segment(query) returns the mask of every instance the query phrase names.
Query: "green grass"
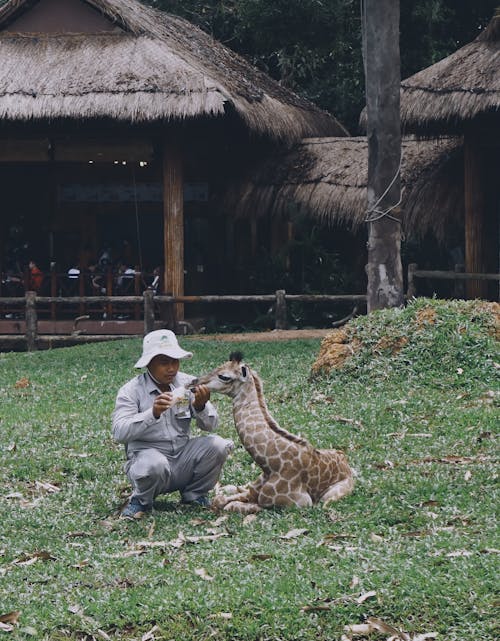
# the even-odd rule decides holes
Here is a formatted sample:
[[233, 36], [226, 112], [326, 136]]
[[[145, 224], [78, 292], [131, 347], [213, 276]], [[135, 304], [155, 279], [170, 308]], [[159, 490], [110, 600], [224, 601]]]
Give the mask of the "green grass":
[[[404, 310], [383, 312], [355, 320], [350, 326], [362, 342], [362, 349], [339, 370], [313, 380], [308, 375], [320, 348], [320, 340], [237, 344], [185, 338], [180, 342], [196, 354], [184, 369], [199, 374], [223, 362], [233, 348], [243, 349], [246, 361], [261, 374], [269, 407], [280, 424], [309, 438], [316, 446], [344, 448], [358, 474], [356, 492], [328, 509], [265, 511], [248, 523], [235, 514], [220, 522], [214, 514], [178, 506], [178, 496], [161, 497], [151, 518], [135, 523], [115, 518], [129, 488], [122, 471], [123, 451], [110, 439], [110, 417], [117, 388], [134, 374], [132, 367], [140, 351], [140, 340], [135, 339], [34, 353], [0, 355], [0, 445], [2, 452], [0, 504], [0, 615], [19, 610], [19, 619], [5, 639], [83, 640], [100, 639], [139, 640], [156, 626], [155, 640], [340, 640], [345, 627], [374, 616], [413, 635], [436, 631], [442, 641], [491, 640], [498, 638], [494, 615], [498, 570], [496, 441], [500, 396], [498, 378], [499, 349], [488, 330], [489, 317], [471, 304], [420, 301]], [[224, 468], [223, 483], [243, 483], [259, 473], [240, 445]], [[222, 419], [221, 434], [235, 437], [228, 398], [215, 397]], [[379, 348], [381, 337], [408, 337], [405, 347], [395, 354]], [[224, 533], [223, 537], [173, 546], [180, 533], [186, 537]], [[416, 326], [415, 317], [425, 305], [435, 310], [435, 322]], [[281, 538], [292, 529], [304, 529], [296, 538]], [[27, 387], [15, 386], [24, 377], [30, 381]], [[198, 576], [202, 567], [211, 580]]]

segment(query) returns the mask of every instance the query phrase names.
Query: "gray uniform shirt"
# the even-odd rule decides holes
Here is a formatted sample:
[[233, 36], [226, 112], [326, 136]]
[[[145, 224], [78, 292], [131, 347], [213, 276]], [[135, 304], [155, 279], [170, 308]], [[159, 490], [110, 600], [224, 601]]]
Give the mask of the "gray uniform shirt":
[[[189, 405], [176, 405], [162, 413], [158, 420], [154, 417], [152, 409], [155, 397], [161, 393], [156, 384], [146, 371], [122, 386], [118, 392], [112, 419], [113, 438], [117, 442], [125, 444], [128, 459], [132, 457], [134, 453], [144, 449], [154, 448], [169, 456], [175, 456], [183, 449], [190, 437], [191, 420], [194, 418], [198, 427], [202, 430], [212, 432], [218, 427], [218, 414], [212, 403], [208, 402], [203, 410], [197, 413], [190, 400]], [[183, 386], [195, 377], [178, 372], [172, 384], [171, 389]]]

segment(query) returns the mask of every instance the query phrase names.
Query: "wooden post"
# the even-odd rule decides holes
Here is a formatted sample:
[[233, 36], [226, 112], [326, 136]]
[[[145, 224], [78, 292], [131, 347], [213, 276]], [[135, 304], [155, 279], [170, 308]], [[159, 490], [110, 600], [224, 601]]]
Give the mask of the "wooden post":
[[154, 306], [154, 293], [152, 289], [147, 289], [143, 292], [144, 302], [144, 336], [154, 330], [155, 317]]
[[26, 301], [25, 317], [26, 329], [26, 337], [27, 349], [29, 352], [37, 350], [37, 323], [36, 300], [36, 292], [32, 291], [27, 291], [25, 295]]
[[[183, 166], [181, 153], [178, 147], [169, 142], [165, 141], [163, 151], [163, 203], [164, 225], [164, 251], [165, 257], [164, 266], [164, 291], [167, 295], [178, 296], [184, 296], [184, 221], [183, 198]], [[172, 306], [173, 330], [177, 322], [184, 319], [184, 304], [177, 303]]]
[[[50, 266], [50, 293], [51, 297], [55, 297], [57, 294], [57, 278], [56, 265], [53, 261]], [[54, 321], [56, 320], [56, 307], [55, 303], [51, 303], [50, 310], [51, 308], [51, 320]]]
[[399, 0], [365, 0], [363, 21], [366, 88], [368, 156], [367, 219], [369, 226], [367, 274], [368, 278], [367, 295], [368, 312], [377, 309], [402, 306], [404, 302], [403, 277], [400, 251], [401, 247], [400, 200], [400, 169], [401, 147], [400, 114]]
[[408, 272], [407, 295], [407, 300], [409, 300], [416, 297], [416, 286], [414, 272], [418, 269], [418, 265], [415, 263], [410, 263], [408, 266]]
[[[79, 268], [80, 272], [78, 276], [78, 291], [80, 297], [84, 297], [86, 293], [85, 290], [85, 269], [82, 264]], [[84, 303], [80, 303], [79, 308], [79, 315], [81, 316], [86, 314], [86, 308]]]
[[[484, 185], [482, 180], [483, 172], [481, 150], [472, 137], [466, 135], [464, 139], [464, 170], [465, 200], [465, 273], [484, 273], [488, 271], [486, 263], [487, 257], [487, 252], [485, 234], [485, 202]], [[487, 298], [488, 285], [486, 281], [470, 280], [466, 282], [466, 294], [468, 299]]]
[[287, 312], [286, 305], [285, 290], [276, 290], [276, 299], [275, 322], [275, 329], [287, 329]]
[[[453, 293], [454, 298], [461, 299], [465, 298], [465, 292], [464, 281], [456, 279], [454, 282]], [[455, 273], [461, 273], [465, 272], [463, 264], [455, 264], [454, 269]]]

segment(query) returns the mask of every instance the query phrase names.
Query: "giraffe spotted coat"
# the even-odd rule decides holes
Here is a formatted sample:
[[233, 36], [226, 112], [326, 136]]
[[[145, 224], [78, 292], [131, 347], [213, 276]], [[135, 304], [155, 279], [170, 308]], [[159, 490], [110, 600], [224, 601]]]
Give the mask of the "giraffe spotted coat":
[[245, 364], [240, 353], [232, 353], [228, 362], [192, 382], [193, 385], [205, 385], [212, 391], [222, 393], [232, 398], [235, 426], [242, 444], [262, 471], [260, 477], [253, 482], [229, 495], [219, 494], [214, 499], [214, 508], [245, 513], [256, 512], [263, 508], [292, 505], [306, 507], [321, 502], [326, 505], [352, 492], [354, 483], [352, 471], [343, 452], [332, 449], [316, 449], [305, 439], [289, 432], [279, 426], [269, 412], [262, 391], [262, 383], [258, 375]]

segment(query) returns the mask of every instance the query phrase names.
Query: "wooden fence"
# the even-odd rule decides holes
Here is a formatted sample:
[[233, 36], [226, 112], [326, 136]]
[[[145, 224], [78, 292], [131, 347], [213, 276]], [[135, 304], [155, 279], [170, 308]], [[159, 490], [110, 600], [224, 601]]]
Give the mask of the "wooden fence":
[[38, 305], [46, 305], [57, 307], [58, 305], [75, 306], [80, 312], [83, 306], [100, 304], [107, 308], [133, 305], [142, 307], [142, 315], [144, 323], [143, 330], [144, 334], [148, 333], [154, 329], [156, 320], [155, 307], [159, 305], [164, 305], [167, 312], [166, 325], [174, 328], [175, 322], [168, 318], [168, 312], [173, 313], [174, 304], [203, 303], [260, 303], [267, 302], [274, 305], [275, 311], [275, 329], [287, 329], [287, 302], [316, 303], [328, 303], [332, 304], [349, 302], [354, 305], [366, 303], [366, 295], [332, 295], [286, 294], [285, 290], [277, 290], [274, 294], [262, 295], [219, 295], [181, 296], [177, 297], [164, 295], [155, 295], [153, 290], [145, 290], [142, 296], [78, 296], [68, 297], [38, 296], [35, 292], [29, 291], [22, 297], [0, 297], [0, 307], [18, 307], [23, 309], [26, 327], [25, 336], [28, 351], [37, 350], [38, 328]]
[[496, 273], [469, 273], [460, 271], [460, 266], [456, 266], [455, 271], [427, 270], [418, 269], [418, 264], [412, 263], [408, 265], [408, 278], [406, 299], [410, 299], [416, 297], [417, 293], [416, 279], [421, 278], [455, 281], [455, 282], [472, 280], [479, 281], [496, 281], [500, 282], [500, 274]]

